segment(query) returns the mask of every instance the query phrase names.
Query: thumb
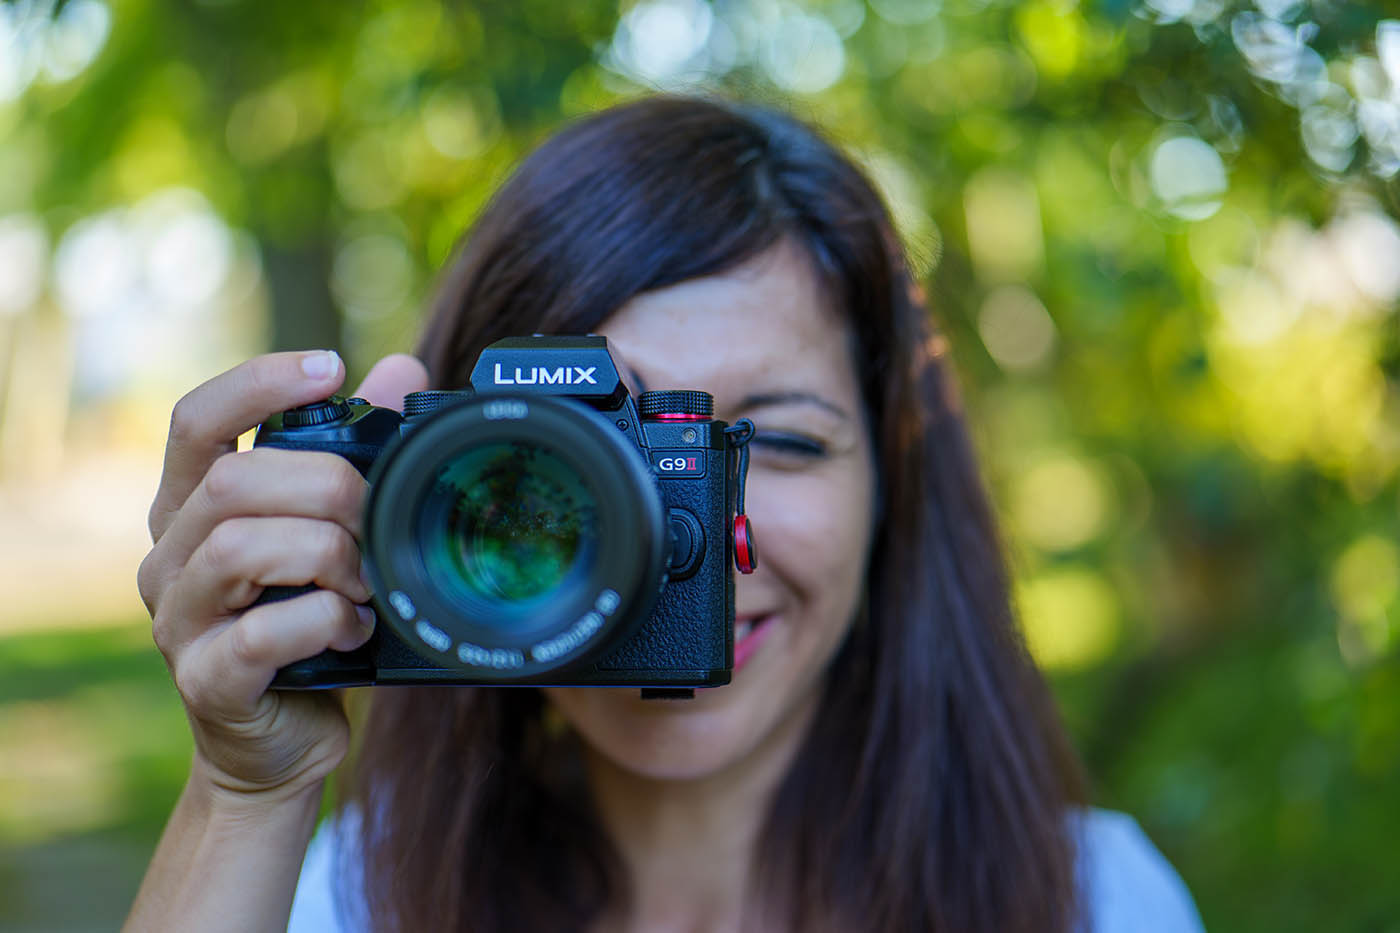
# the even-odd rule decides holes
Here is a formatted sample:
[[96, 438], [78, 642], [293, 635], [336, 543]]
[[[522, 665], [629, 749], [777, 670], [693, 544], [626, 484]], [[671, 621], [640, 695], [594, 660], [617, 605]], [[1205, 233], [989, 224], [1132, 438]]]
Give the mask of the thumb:
[[374, 365], [354, 394], [366, 399], [374, 405], [402, 411], [404, 395], [425, 389], [428, 385], [428, 374], [425, 366], [419, 359], [407, 354], [393, 354], [382, 359]]

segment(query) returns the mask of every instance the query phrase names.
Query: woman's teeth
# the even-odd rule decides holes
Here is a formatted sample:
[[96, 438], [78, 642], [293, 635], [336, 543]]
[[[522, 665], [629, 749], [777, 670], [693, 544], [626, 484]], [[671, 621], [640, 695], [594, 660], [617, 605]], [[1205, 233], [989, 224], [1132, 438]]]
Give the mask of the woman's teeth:
[[760, 627], [767, 623], [769, 616], [763, 615], [736, 621], [734, 632], [734, 640], [736, 645], [751, 635]]

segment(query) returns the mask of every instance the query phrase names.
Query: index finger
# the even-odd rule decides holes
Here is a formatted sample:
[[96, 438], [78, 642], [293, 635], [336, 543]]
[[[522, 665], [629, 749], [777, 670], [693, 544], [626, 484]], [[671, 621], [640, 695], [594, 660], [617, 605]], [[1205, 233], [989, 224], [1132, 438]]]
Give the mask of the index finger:
[[161, 481], [149, 514], [149, 526], [153, 541], [159, 541], [175, 515], [217, 458], [236, 449], [238, 435], [264, 422], [272, 414], [328, 397], [344, 380], [344, 367], [335, 351], [317, 350], [267, 354], [254, 358], [198, 386], [179, 401], [173, 410]]

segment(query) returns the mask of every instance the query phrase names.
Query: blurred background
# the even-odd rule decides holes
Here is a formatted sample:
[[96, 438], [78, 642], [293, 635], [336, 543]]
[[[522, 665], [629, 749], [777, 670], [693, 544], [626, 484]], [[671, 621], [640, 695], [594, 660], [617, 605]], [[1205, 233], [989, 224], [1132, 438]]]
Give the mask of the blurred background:
[[819, 124], [864, 163], [889, 200], [960, 371], [1012, 552], [1027, 639], [1053, 681], [1102, 804], [1132, 812], [1185, 877], [1211, 930], [1400, 930], [1400, 547], [1400, 224], [1400, 21], [1383, 19], [1389, 0], [601, 0], [281, 2], [263, 0], [3, 0], [0, 12], [0, 930], [112, 930], [123, 916], [187, 768], [190, 740], [134, 586], [171, 405], [200, 380], [267, 348], [339, 347], [356, 376], [382, 354], [410, 348], [426, 296], [453, 243], [521, 154], [566, 119], [652, 89], [711, 90], [782, 105]]

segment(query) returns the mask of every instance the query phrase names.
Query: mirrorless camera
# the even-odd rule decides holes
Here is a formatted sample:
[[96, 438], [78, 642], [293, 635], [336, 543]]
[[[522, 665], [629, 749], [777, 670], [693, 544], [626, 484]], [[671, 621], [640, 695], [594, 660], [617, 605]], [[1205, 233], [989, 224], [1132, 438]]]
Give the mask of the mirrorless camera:
[[[369, 480], [361, 547], [381, 624], [366, 645], [352, 652], [328, 651], [279, 670], [273, 687], [299, 689], [382, 684], [625, 686], [668, 689], [723, 685], [730, 681], [733, 657], [733, 569], [753, 570], [753, 543], [742, 501], [751, 422], [731, 426], [712, 417], [713, 397], [697, 390], [627, 392], [602, 336], [503, 339], [484, 349], [472, 372], [469, 390], [418, 392], [406, 397], [404, 413], [337, 396], [273, 416], [257, 431], [256, 446], [332, 452], [346, 458]], [[311, 588], [271, 588], [260, 601], [291, 597]]]

